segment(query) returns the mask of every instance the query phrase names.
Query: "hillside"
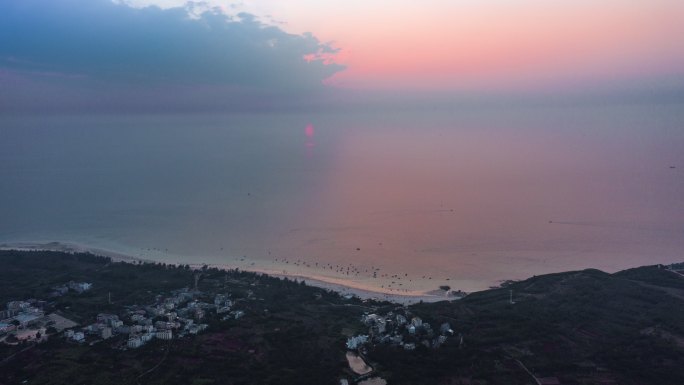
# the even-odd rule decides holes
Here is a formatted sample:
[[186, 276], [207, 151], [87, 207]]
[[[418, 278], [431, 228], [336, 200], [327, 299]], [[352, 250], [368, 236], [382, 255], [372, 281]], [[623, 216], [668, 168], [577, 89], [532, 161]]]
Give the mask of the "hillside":
[[[684, 384], [684, 276], [655, 266], [632, 269], [613, 274], [590, 270], [536, 276], [501, 288], [471, 294], [462, 300], [410, 306], [342, 298], [338, 294], [298, 283], [246, 272], [205, 269], [194, 271], [184, 266], [114, 263], [107, 259], [86, 254], [1, 251], [0, 302], [37, 300], [31, 303], [46, 314], [53, 312], [78, 323], [77, 331], [107, 314], [118, 314], [125, 323], [142, 324], [143, 315], [179, 296], [191, 298], [192, 315], [186, 315], [180, 305], [172, 311], [176, 320], [196, 317], [194, 325], [205, 324], [207, 330], [182, 336], [178, 328], [170, 341], [154, 339], [142, 347], [132, 349], [125, 344], [134, 334], [116, 333], [104, 339], [86, 334], [86, 342], [74, 343], [53, 327], [48, 328], [49, 340], [43, 343], [23, 342], [13, 345], [0, 344], [0, 384], [317, 384], [339, 384], [342, 378], [354, 383], [364, 378], [353, 373], [347, 364], [345, 341], [353, 335], [370, 334], [368, 342], [356, 349], [373, 369], [372, 375], [394, 384]], [[53, 297], [55, 287], [71, 281], [92, 283], [92, 290]], [[232, 308], [231, 316], [222, 315], [218, 303], [229, 297]], [[147, 315], [150, 325], [166, 320], [167, 315]], [[368, 322], [369, 318], [382, 323], [384, 332]], [[450, 329], [439, 337], [438, 329], [447, 323]], [[418, 330], [409, 331], [410, 324], [419, 324]], [[403, 317], [409, 324], [392, 323]]]
[[[653, 266], [633, 269], [610, 275], [596, 269], [539, 276], [499, 289], [475, 293], [458, 302], [418, 305], [413, 310], [424, 317], [453, 319], [466, 337], [462, 349], [447, 345], [445, 350], [431, 356], [418, 365], [414, 362], [411, 367], [424, 365], [436, 370], [447, 372], [456, 367], [467, 372], [467, 367], [478, 368], [480, 375], [505, 383], [505, 378], [520, 370], [519, 361], [538, 378], [556, 377], [561, 384], [684, 384], [684, 308], [684, 276]], [[380, 360], [394, 374], [398, 384], [408, 384], [419, 378], [401, 362], [383, 358], [384, 351], [378, 351], [374, 358]], [[511, 289], [515, 304], [510, 303]]]

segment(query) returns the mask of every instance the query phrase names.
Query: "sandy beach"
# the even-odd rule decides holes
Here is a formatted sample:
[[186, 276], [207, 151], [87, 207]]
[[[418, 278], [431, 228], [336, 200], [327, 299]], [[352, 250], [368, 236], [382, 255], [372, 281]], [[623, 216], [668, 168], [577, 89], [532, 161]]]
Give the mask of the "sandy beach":
[[[338, 292], [343, 295], [352, 295], [364, 299], [370, 299], [388, 301], [403, 304], [411, 304], [421, 302], [434, 302], [460, 299], [456, 296], [449, 295], [444, 291], [437, 290], [431, 291], [405, 291], [400, 294], [394, 293], [389, 289], [373, 288], [358, 282], [339, 278], [316, 275], [309, 275], [278, 270], [264, 266], [252, 265], [246, 267], [240, 264], [213, 264], [189, 263], [189, 267], [198, 269], [204, 266], [228, 270], [235, 269], [260, 273], [279, 278], [296, 279], [304, 282], [308, 285]], [[72, 242], [9, 242], [0, 244], [0, 250], [19, 250], [32, 251], [37, 250], [54, 251], [70, 253], [89, 253], [110, 258], [114, 261], [131, 263], [138, 262], [160, 262], [150, 259], [146, 259], [128, 255], [124, 253]]]
[[[417, 291], [411, 291], [400, 294], [394, 293], [388, 290], [376, 289], [372, 289], [356, 282], [332, 277], [318, 276], [309, 276], [298, 274], [285, 274], [274, 270], [254, 268], [245, 270], [261, 273], [280, 278], [296, 279], [304, 282], [308, 285], [339, 292], [343, 295], [352, 295], [364, 299], [384, 300], [404, 304], [409, 304], [421, 302], [435, 302], [447, 300], [454, 300], [459, 298], [454, 296], [447, 296], [447, 293], [442, 291], [425, 292]], [[209, 265], [210, 267], [225, 268], [229, 268], [228, 266], [216, 265]]]

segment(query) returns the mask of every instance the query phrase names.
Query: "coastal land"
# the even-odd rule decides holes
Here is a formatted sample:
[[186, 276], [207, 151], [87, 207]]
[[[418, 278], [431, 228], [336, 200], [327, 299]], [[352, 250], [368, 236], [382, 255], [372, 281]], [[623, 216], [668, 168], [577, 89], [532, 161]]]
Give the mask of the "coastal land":
[[[384, 300], [397, 303], [408, 304], [423, 302], [435, 302], [459, 298], [465, 294], [456, 291], [442, 290], [437, 286], [432, 290], [397, 291], [373, 286], [349, 279], [327, 276], [320, 274], [306, 274], [301, 271], [289, 271], [273, 267], [240, 263], [207, 264], [197, 263], [186, 263], [192, 268], [200, 268], [204, 266], [221, 269], [237, 269], [259, 273], [281, 278], [296, 279], [304, 282], [308, 285], [338, 292], [344, 295], [354, 296], [363, 299]], [[88, 253], [106, 257], [118, 262], [139, 262], [154, 263], [163, 261], [137, 257], [124, 253], [72, 242], [13, 242], [9, 243], [0, 243], [0, 250], [51, 251], [70, 253]]]
[[336, 291], [310, 286], [300, 280], [239, 270], [114, 259], [81, 252], [5, 250], [0, 251], [0, 303], [4, 304], [0, 348], [0, 384], [352, 384], [564, 384], [657, 384], [672, 385], [684, 383], [684, 275], [684, 264], [644, 266], [611, 274], [592, 269], [536, 276], [498, 288], [472, 293], [460, 299], [406, 304], [341, 295]]

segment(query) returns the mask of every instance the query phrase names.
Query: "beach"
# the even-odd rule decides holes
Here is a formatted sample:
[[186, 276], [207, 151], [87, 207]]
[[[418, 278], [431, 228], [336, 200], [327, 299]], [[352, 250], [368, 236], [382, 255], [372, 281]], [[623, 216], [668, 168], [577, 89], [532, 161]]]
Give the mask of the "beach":
[[[277, 270], [267, 266], [236, 264], [215, 264], [187, 263], [192, 269], [200, 269], [204, 266], [226, 270], [236, 269], [269, 275], [277, 278], [303, 281], [307, 285], [337, 292], [344, 296], [354, 296], [363, 300], [369, 299], [394, 302], [406, 305], [421, 302], [434, 302], [459, 299], [460, 297], [441, 290], [423, 291], [407, 291], [400, 293], [394, 292], [389, 289], [376, 288], [350, 280], [320, 275], [307, 275], [300, 273]], [[88, 253], [109, 258], [115, 262], [138, 263], [136, 262], [153, 263], [164, 262], [132, 256], [124, 253], [72, 242], [12, 242], [0, 243], [0, 250], [45, 251], [53, 251], [69, 253]]]

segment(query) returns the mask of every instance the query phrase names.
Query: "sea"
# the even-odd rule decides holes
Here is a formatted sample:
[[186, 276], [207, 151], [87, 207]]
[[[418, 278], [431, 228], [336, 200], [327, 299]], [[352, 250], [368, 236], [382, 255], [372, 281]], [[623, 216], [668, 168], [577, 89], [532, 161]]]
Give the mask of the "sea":
[[684, 262], [684, 106], [636, 104], [550, 107], [497, 107], [347, 112], [231, 114], [112, 114], [0, 116], [0, 243], [29, 242], [72, 242], [166, 263], [208, 264], [350, 281], [368, 288], [399, 293], [425, 292], [445, 285], [455, 290], [474, 291], [539, 274], [590, 268], [612, 272], [636, 266]]

